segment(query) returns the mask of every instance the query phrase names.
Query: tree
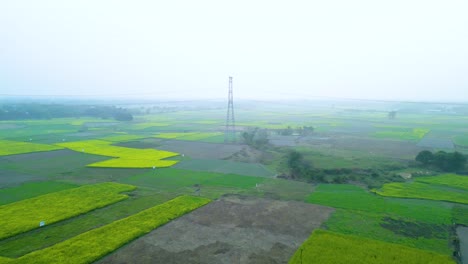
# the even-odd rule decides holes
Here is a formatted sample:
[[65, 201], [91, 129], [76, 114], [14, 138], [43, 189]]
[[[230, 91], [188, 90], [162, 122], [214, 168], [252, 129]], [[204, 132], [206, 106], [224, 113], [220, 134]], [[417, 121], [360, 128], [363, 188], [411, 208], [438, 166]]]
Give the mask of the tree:
[[429, 165], [434, 159], [434, 156], [432, 152], [427, 150], [426, 150], [419, 152], [415, 159], [417, 161], [425, 165]]
[[303, 176], [308, 173], [312, 166], [311, 162], [305, 159], [302, 153], [294, 150], [292, 151], [291, 151], [287, 154], [286, 161], [290, 174], [292, 178], [297, 178]]

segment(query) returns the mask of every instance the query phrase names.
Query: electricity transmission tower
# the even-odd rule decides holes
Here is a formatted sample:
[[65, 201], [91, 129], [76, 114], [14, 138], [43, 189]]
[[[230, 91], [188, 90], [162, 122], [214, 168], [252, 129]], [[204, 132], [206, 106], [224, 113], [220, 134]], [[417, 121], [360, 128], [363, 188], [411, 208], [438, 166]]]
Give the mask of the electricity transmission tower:
[[228, 104], [227, 115], [226, 119], [225, 136], [224, 141], [225, 143], [230, 142], [236, 142], [236, 138], [235, 123], [234, 115], [233, 96], [233, 92], [232, 77], [229, 77], [229, 83]]

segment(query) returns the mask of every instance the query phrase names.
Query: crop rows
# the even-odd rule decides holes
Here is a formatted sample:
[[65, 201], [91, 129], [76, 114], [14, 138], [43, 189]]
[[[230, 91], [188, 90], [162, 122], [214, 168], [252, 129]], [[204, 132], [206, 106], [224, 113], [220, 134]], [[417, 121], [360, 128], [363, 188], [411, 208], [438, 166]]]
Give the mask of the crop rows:
[[114, 183], [100, 183], [102, 184], [88, 185], [43, 195], [0, 206], [0, 239], [8, 237], [40, 227], [39, 224], [42, 220], [46, 224], [50, 224], [85, 213], [94, 209], [103, 207], [122, 200], [128, 198], [128, 196], [120, 193], [135, 189], [135, 187], [130, 185]]
[[68, 263], [73, 264], [86, 263], [90, 263], [114, 251], [123, 245], [184, 214], [189, 212], [210, 202], [210, 200], [205, 198], [188, 196], [181, 196], [162, 204], [148, 209], [136, 214], [101, 227], [88, 231], [65, 241], [44, 249], [35, 251], [16, 259], [4, 258], [0, 257], [0, 264], [13, 263]]

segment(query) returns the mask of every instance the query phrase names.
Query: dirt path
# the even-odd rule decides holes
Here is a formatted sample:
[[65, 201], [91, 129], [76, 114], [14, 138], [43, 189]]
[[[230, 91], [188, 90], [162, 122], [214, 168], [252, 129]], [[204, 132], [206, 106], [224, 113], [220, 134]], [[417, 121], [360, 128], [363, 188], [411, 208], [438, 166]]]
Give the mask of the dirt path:
[[458, 226], [456, 231], [460, 241], [460, 247], [461, 259], [463, 264], [468, 264], [468, 227]]
[[213, 202], [160, 228], [122, 248], [97, 263], [226, 263], [286, 263], [296, 250], [309, 236], [314, 229], [319, 227], [329, 216], [333, 210], [332, 208], [298, 202], [290, 202], [235, 196], [229, 196]]

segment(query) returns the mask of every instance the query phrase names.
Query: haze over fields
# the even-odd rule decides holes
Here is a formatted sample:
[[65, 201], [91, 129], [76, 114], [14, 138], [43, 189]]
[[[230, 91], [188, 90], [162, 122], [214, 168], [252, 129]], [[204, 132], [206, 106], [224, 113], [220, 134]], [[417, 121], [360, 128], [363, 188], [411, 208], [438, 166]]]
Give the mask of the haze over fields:
[[204, 99], [225, 98], [228, 76], [234, 76], [235, 98], [250, 98], [273, 99], [319, 97], [430, 101], [467, 101], [468, 69], [468, 15], [468, 1], [444, 1], [402, 0], [384, 2], [367, 0], [297, 1], [136, 1], [29, 1], [1, 1], [0, 9], [0, 96], [32, 96], [137, 97], [164, 99]]

